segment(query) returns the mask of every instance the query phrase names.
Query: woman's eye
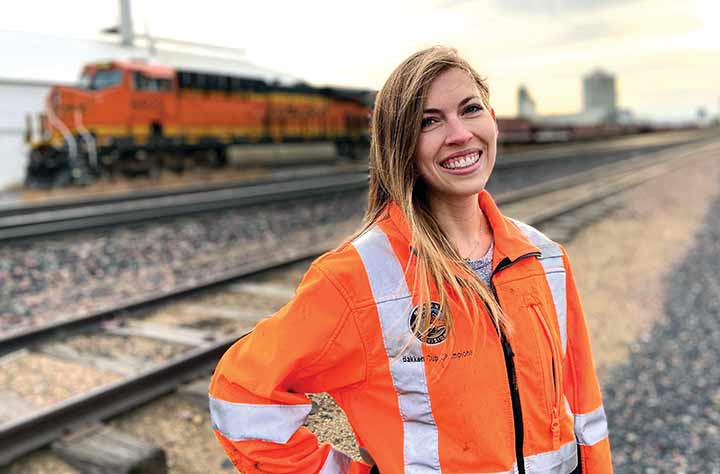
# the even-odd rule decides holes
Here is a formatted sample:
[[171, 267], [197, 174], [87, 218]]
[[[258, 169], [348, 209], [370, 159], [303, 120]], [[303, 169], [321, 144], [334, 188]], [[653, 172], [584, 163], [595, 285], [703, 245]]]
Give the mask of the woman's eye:
[[465, 113], [475, 113], [479, 112], [483, 110], [483, 107], [479, 105], [473, 104], [471, 105], [470, 105], [465, 109]]
[[432, 117], [425, 117], [427, 118], [423, 118], [421, 122], [421, 129], [422, 129], [426, 128], [434, 123], [435, 119]]

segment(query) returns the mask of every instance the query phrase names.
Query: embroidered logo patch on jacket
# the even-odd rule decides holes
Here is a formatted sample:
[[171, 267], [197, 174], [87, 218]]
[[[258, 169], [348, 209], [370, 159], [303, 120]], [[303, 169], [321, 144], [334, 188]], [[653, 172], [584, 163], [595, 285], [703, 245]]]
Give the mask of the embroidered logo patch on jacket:
[[418, 315], [422, 305], [416, 306], [412, 311], [409, 318], [409, 326], [410, 330], [420, 342], [423, 342], [430, 345], [435, 345], [443, 342], [447, 337], [447, 328], [445, 322], [440, 319], [440, 303], [432, 301], [431, 304], [431, 329], [428, 330], [426, 334], [420, 334], [416, 327], [418, 320]]

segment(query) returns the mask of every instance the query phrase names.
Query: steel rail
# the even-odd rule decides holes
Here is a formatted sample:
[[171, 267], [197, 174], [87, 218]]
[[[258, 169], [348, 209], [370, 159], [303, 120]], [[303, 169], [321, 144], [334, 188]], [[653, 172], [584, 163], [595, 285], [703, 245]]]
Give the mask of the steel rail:
[[[498, 195], [496, 201], [500, 204], [507, 204], [557, 190], [566, 187], [571, 187], [583, 182], [588, 182], [598, 179], [602, 179], [610, 174], [618, 172], [629, 172], [646, 167], [649, 164], [670, 160], [680, 159], [698, 151], [697, 147], [689, 150], [681, 150], [679, 146], [675, 147], [664, 148], [649, 155], [642, 155], [636, 156], [598, 168], [594, 168], [569, 175], [563, 176], [518, 190]], [[711, 139], [699, 141], [696, 145], [702, 149], [715, 142]]]
[[151, 220], [189, 215], [239, 207], [285, 201], [366, 188], [368, 177], [367, 172], [317, 177], [306, 179], [251, 185], [242, 187], [151, 198], [140, 200], [71, 208], [55, 211], [39, 212], [26, 215], [13, 215], [0, 218], [0, 241], [34, 238], [73, 231], [135, 223]]
[[[549, 206], [545, 209], [534, 213], [523, 220], [527, 225], [540, 226], [556, 218], [603, 199], [617, 194], [663, 174], [673, 171], [695, 161], [705, 159], [705, 156], [691, 156], [703, 151], [718, 151], [717, 141], [698, 150], [690, 150], [677, 157], [667, 157], [644, 166], [636, 166], [626, 172], [613, 173], [608, 176], [607, 183], [593, 190], [561, 203]], [[583, 183], [578, 183], [579, 186], [597, 181], [588, 180]], [[554, 192], [550, 190], [547, 194]]]
[[[169, 392], [195, 375], [212, 368], [224, 351], [242, 335], [237, 335], [188, 350], [186, 354], [155, 367], [147, 369], [134, 376], [93, 390], [85, 394], [74, 397], [24, 418], [0, 424], [0, 466], [6, 465], [24, 454], [47, 444], [59, 436], [83, 425], [108, 418]], [[243, 265], [241, 269], [212, 277], [193, 285], [188, 285], [134, 301], [129, 304], [13, 336], [0, 339], [0, 354], [8, 353], [51, 337], [89, 326], [117, 316], [123, 312], [137, 310], [243, 277], [316, 256], [327, 249], [327, 245], [320, 248], [307, 248], [297, 252], [289, 251], [273, 253], [271, 258]]]
[[603, 149], [592, 149], [584, 151], [578, 150], [572, 153], [555, 154], [548, 156], [544, 156], [547, 151], [536, 153], [528, 153], [524, 152], [510, 158], [500, 158], [495, 167], [502, 169], [512, 169], [547, 164], [551, 164], [565, 160], [576, 158], [581, 154], [583, 160], [590, 160], [602, 158], [611, 152], [623, 154], [627, 154], [629, 158], [624, 158], [619, 161], [626, 159], [631, 159], [636, 156], [657, 152], [670, 149], [678, 149], [689, 145], [693, 145], [709, 141], [713, 139], [712, 137], [701, 137], [668, 144], [660, 144], [646, 145], [628, 148], [619, 146], [610, 147]]
[[[229, 346], [242, 336], [238, 335], [192, 349], [182, 356], [157, 366], [147, 369], [136, 375], [69, 399], [55, 406], [21, 419], [0, 425], [0, 466], [6, 465], [23, 454], [47, 444], [60, 435], [84, 424], [109, 418], [171, 391], [179, 385], [193, 377], [204, 373], [215, 365], [220, 357]], [[668, 172], [687, 163], [681, 156], [649, 164], [654, 171], [634, 177], [643, 171], [637, 167], [627, 173], [628, 179], [620, 183], [616, 182], [603, 190], [601, 185], [596, 192], [580, 197], [576, 203], [570, 203], [532, 219], [534, 226], [550, 220], [591, 202], [622, 191], [664, 172]], [[248, 274], [277, 266], [283, 258], [276, 256], [276, 262], [260, 262], [253, 268], [247, 267]], [[319, 253], [320, 249], [307, 249], [304, 255], [296, 254], [293, 258], [298, 259]], [[158, 301], [133, 302], [134, 309]], [[716, 146], [692, 151], [696, 153], [709, 149], [717, 150]], [[199, 288], [185, 289], [186, 293]], [[214, 285], [222, 282], [217, 277]], [[44, 336], [50, 335], [54, 331], [48, 331]], [[182, 293], [174, 291], [174, 297]], [[163, 299], [173, 295], [162, 295]], [[111, 317], [110, 311], [104, 317]], [[4, 347], [7, 340], [1, 342]], [[114, 314], [121, 310], [115, 309]]]
[[512, 159], [508, 167], [546, 163], [556, 160], [568, 159], [579, 156], [587, 157], [601, 155], [613, 152], [653, 153], [664, 148], [689, 145], [697, 142], [715, 138], [715, 134], [710, 130], [703, 130], [688, 132], [674, 132], [670, 134], [648, 134], [627, 136], [607, 141], [598, 141], [573, 144], [567, 144], [561, 147], [549, 147], [535, 150], [531, 149], [511, 152]]
[[367, 165], [355, 165], [339, 170], [334, 168], [322, 169], [295, 170], [290, 172], [282, 172], [269, 176], [249, 180], [245, 179], [233, 180], [216, 183], [200, 184], [196, 183], [182, 186], [148, 189], [105, 194], [101, 193], [95, 193], [82, 196], [60, 198], [39, 202], [3, 204], [0, 208], [0, 218], [18, 215], [30, 215], [35, 213], [83, 207], [91, 207], [97, 205], [129, 202], [161, 197], [166, 197], [230, 189], [240, 189], [250, 186], [279, 183], [297, 180], [319, 178], [325, 176], [337, 176], [367, 172]]
[[182, 383], [208, 370], [238, 337], [235, 336], [213, 344], [193, 349], [180, 357], [144, 371], [138, 374], [65, 401], [17, 422], [11, 422], [0, 426], [0, 466], [6, 465], [23, 454], [43, 446], [60, 436], [84, 425], [111, 417], [169, 392]]
[[108, 307], [56, 322], [7, 334], [0, 337], [0, 356], [13, 352], [29, 345], [37, 343], [54, 336], [61, 335], [117, 316], [125, 312], [134, 311], [157, 304], [165, 302], [177, 297], [186, 296], [245, 277], [261, 272], [271, 270], [298, 261], [315, 256], [327, 250], [327, 246], [319, 248], [312, 248], [295, 251], [289, 248], [281, 249], [270, 254], [264, 254], [262, 260], [245, 263], [238, 266], [233, 270], [197, 279], [192, 283], [181, 284], [169, 290], [152, 292], [135, 298], [126, 299], [119, 305]]

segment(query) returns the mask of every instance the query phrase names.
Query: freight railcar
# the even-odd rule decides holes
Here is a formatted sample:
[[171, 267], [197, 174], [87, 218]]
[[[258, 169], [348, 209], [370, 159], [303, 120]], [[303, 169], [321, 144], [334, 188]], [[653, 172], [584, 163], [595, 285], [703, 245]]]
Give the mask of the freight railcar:
[[354, 158], [359, 147], [367, 144], [370, 108], [368, 92], [313, 87], [305, 84], [283, 85], [260, 79], [177, 69], [161, 65], [132, 61], [113, 61], [108, 63], [86, 65], [77, 87], [56, 86], [51, 89], [34, 133], [32, 120], [28, 120], [28, 139], [30, 146], [26, 185], [47, 187], [89, 182], [102, 175], [118, 171], [129, 173], [150, 173], [161, 168], [181, 169], [189, 161], [203, 161], [218, 166], [226, 165], [228, 146], [243, 144], [310, 142], [314, 141], [335, 142], [340, 154]]
[[639, 126], [631, 124], [599, 123], [588, 125], [575, 124], [570, 122], [553, 124], [549, 123], [535, 122], [527, 118], [499, 117], [498, 122], [499, 135], [497, 140], [504, 145], [525, 145], [574, 142], [603, 139], [632, 134], [653, 132], [655, 128], [651, 125]]
[[532, 142], [533, 138], [533, 133], [532, 124], [530, 120], [524, 118], [514, 117], [498, 117], [497, 122], [499, 132], [498, 141], [502, 144], [506, 145], [515, 144], [528, 144]]

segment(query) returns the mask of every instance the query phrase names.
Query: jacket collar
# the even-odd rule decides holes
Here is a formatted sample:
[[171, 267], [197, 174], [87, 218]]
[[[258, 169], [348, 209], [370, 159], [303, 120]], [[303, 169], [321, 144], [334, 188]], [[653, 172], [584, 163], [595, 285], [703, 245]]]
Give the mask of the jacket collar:
[[[484, 189], [478, 196], [479, 205], [487, 218], [492, 229], [494, 238], [493, 267], [497, 266], [497, 263], [507, 258], [513, 261], [526, 254], [541, 251], [532, 244], [512, 220], [503, 215], [489, 193]], [[391, 222], [409, 245], [412, 240], [411, 232], [404, 214], [400, 207], [395, 202], [391, 202], [388, 207], [388, 215]]]
[[506, 257], [513, 261], [526, 254], [535, 252], [540, 254], [540, 249], [531, 243], [526, 236], [511, 219], [503, 215], [495, 202], [489, 193], [483, 189], [478, 198], [480, 207], [487, 218], [493, 231], [496, 252], [498, 259], [493, 258], [494, 263], [501, 260]]

